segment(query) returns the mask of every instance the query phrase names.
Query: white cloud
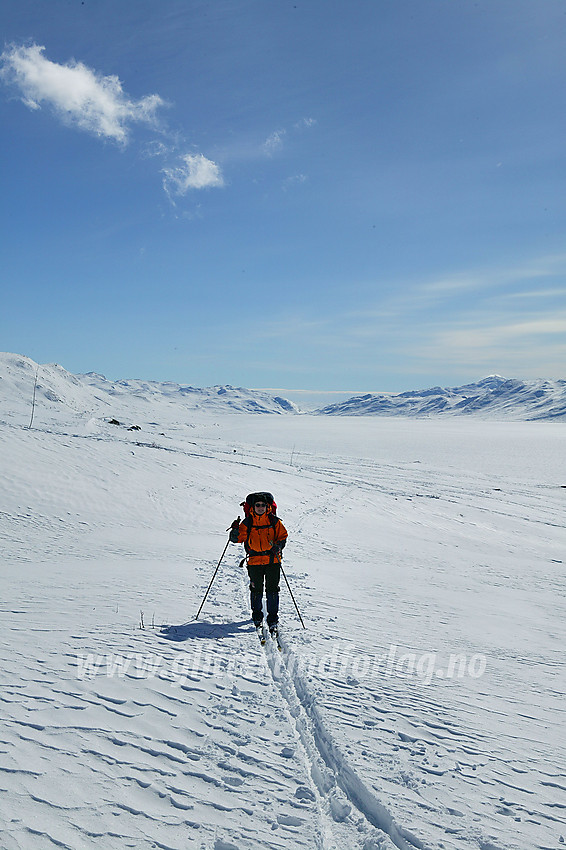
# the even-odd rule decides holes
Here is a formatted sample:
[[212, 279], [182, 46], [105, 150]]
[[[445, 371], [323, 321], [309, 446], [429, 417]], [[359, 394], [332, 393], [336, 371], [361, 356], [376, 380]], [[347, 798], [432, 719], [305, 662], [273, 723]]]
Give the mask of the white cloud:
[[266, 140], [263, 145], [263, 150], [267, 155], [271, 156], [283, 148], [283, 140], [286, 134], [286, 130], [282, 129], [273, 132]]
[[164, 178], [163, 182], [165, 190], [170, 197], [174, 195], [183, 196], [191, 189], [202, 189], [212, 187], [222, 187], [224, 183], [221, 171], [218, 165], [201, 154], [187, 154], [181, 157], [181, 164], [175, 168], [163, 168]]
[[316, 119], [310, 118], [305, 117], [299, 121], [294, 124], [294, 128], [298, 130], [306, 128], [310, 128], [316, 125], [317, 123]]
[[[135, 100], [127, 96], [117, 76], [103, 76], [80, 62], [72, 60], [64, 66], [45, 58], [45, 48], [37, 44], [27, 47], [9, 46], [0, 57], [0, 78], [17, 89], [22, 100], [30, 109], [39, 109], [44, 105], [52, 108], [64, 123], [123, 145], [127, 143], [130, 127], [134, 122], [156, 126], [156, 111], [167, 103], [155, 94]], [[212, 186], [223, 186], [224, 182], [219, 166], [201, 154], [188, 154], [180, 158], [182, 163], [175, 167], [163, 169], [163, 185], [169, 197], [184, 195], [190, 189], [202, 189]], [[178, 142], [170, 132], [162, 131], [162, 139], [154, 139], [147, 144], [140, 155], [147, 158], [155, 157], [163, 159], [170, 157]]]
[[133, 122], [155, 123], [157, 109], [165, 103], [156, 93], [134, 101], [123, 91], [121, 81], [115, 76], [104, 77], [82, 63], [72, 60], [66, 65], [61, 65], [44, 57], [45, 48], [33, 43], [30, 47], [19, 47], [12, 45], [6, 49], [0, 58], [2, 65], [1, 74], [4, 80], [16, 86], [21, 93], [23, 102], [31, 109], [40, 109], [43, 104], [50, 105], [65, 122], [94, 134], [123, 144], [127, 141], [129, 125]]

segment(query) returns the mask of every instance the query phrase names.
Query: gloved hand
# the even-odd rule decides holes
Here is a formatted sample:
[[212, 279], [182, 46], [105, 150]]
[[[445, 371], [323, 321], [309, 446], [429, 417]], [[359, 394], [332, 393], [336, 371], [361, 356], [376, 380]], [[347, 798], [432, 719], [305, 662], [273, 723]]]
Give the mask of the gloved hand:
[[238, 543], [238, 539], [240, 520], [239, 515], [238, 518], [233, 521], [230, 527], [229, 532], [230, 530], [229, 538], [230, 542], [234, 543]]

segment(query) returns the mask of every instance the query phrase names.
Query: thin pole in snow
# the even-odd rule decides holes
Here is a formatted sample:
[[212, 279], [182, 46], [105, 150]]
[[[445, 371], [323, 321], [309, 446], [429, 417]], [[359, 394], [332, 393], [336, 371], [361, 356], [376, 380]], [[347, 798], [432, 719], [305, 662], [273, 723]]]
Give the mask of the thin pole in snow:
[[203, 607], [209, 592], [211, 588], [217, 573], [226, 551], [230, 542], [229, 538], [222, 554], [219, 560], [213, 575], [197, 613], [195, 619], [198, 619], [200, 613]]
[[31, 416], [29, 425], [27, 429], [31, 429], [33, 421], [35, 408], [37, 383], [39, 368], [39, 363], [36, 369], [34, 385], [32, 403]]
[[281, 563], [281, 571], [283, 575], [288, 588], [290, 594], [294, 604], [301, 623], [304, 629], [306, 629], [304, 622], [300, 613], [297, 603], [293, 594], [286, 575]]

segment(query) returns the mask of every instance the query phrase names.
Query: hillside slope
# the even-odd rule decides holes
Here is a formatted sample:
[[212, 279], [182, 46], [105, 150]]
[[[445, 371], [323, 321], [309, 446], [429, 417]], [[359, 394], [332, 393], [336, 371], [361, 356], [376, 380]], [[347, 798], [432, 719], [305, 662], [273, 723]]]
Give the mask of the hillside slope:
[[293, 413], [297, 410], [293, 403], [279, 396], [272, 396], [267, 393], [229, 386], [198, 388], [167, 382], [136, 380], [111, 381], [94, 372], [76, 375], [69, 372], [57, 364], [39, 365], [26, 356], [0, 352], [0, 417], [21, 416], [31, 411], [35, 379], [37, 373], [36, 408], [38, 417], [59, 418], [80, 416], [109, 417], [131, 421], [136, 417], [151, 416], [152, 409], [158, 417], [161, 410], [166, 422], [198, 410], [239, 413]]

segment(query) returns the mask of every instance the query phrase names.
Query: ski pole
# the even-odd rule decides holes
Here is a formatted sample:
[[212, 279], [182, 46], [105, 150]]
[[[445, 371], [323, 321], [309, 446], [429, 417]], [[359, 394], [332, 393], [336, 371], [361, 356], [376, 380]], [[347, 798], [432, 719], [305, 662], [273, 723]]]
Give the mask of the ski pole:
[[293, 594], [286, 575], [281, 563], [281, 571], [283, 575], [288, 588], [290, 594], [294, 604], [302, 626], [306, 629], [304, 622], [300, 613], [297, 603]]
[[230, 542], [229, 538], [221, 556], [219, 560], [213, 575], [197, 613], [195, 619], [198, 619], [200, 613], [203, 607], [209, 592], [211, 588], [219, 568], [227, 549]]

